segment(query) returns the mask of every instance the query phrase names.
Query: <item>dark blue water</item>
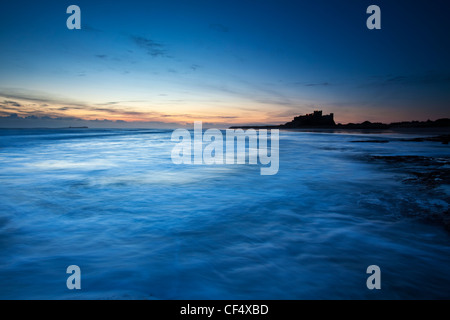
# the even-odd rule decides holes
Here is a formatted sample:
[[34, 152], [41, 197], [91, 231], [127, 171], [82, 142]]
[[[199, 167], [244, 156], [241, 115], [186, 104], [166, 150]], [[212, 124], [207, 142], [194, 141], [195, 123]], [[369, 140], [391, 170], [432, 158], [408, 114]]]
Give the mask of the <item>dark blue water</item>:
[[[402, 135], [382, 135], [392, 141], [386, 144], [356, 143], [352, 141], [370, 138], [360, 134], [280, 132], [280, 169], [276, 176], [261, 176], [259, 165], [200, 166], [172, 164], [171, 153], [174, 143], [170, 141], [171, 131], [151, 130], [0, 130], [0, 298], [41, 299], [124, 299], [313, 299], [450, 298], [450, 235], [441, 224], [427, 222], [423, 217], [448, 211], [449, 188], [445, 184], [429, 192], [413, 184], [404, 183], [405, 173], [393, 171], [389, 166], [364, 160], [370, 155], [415, 155], [449, 157], [448, 146], [433, 142], [412, 143], [398, 140]], [[82, 290], [73, 292], [66, 288], [66, 268], [70, 265], [79, 265], [82, 273]], [[379, 265], [382, 275], [382, 290], [368, 291], [366, 268], [370, 265]]]

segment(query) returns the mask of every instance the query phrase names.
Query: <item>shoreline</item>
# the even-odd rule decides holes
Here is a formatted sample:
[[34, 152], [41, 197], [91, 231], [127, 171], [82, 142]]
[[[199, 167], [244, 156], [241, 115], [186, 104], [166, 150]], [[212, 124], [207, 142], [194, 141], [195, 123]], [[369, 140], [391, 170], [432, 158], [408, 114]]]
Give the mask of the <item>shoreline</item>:
[[304, 127], [293, 128], [276, 125], [272, 126], [232, 126], [228, 129], [276, 129], [289, 131], [310, 132], [321, 132], [319, 131], [328, 132], [357, 132], [380, 133], [388, 133], [392, 132], [405, 133], [414, 133], [418, 132], [422, 133], [424, 132], [428, 133], [429, 132], [450, 133], [450, 127], [401, 127], [379, 128], [348, 127], [343, 126], [329, 127], [312, 126]]
[[286, 128], [278, 126], [258, 126], [250, 127], [244, 126], [246, 127], [230, 127], [230, 129], [241, 129], [245, 130], [249, 129], [253, 129], [257, 130], [262, 129], [279, 129], [280, 131], [293, 132], [318, 133], [334, 133], [338, 134], [342, 133], [345, 134], [349, 133], [370, 134], [396, 134], [415, 135], [419, 135], [423, 137], [407, 139], [404, 141], [412, 141], [416, 142], [427, 141], [434, 141], [446, 143], [450, 142], [450, 127], [415, 128], [400, 128], [378, 129], [368, 129], [346, 128], [321, 128], [317, 127], [299, 128]]

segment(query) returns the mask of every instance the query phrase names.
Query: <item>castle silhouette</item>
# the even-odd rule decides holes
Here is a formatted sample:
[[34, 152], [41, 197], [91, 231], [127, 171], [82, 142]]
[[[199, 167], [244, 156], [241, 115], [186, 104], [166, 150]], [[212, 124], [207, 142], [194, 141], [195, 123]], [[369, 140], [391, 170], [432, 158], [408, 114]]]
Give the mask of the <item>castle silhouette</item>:
[[450, 118], [444, 118], [433, 121], [429, 120], [425, 121], [411, 121], [395, 122], [388, 124], [376, 122], [365, 121], [361, 123], [336, 124], [334, 120], [334, 114], [323, 115], [323, 111], [319, 110], [309, 114], [297, 116], [291, 121], [284, 124], [276, 125], [252, 126], [234, 126], [229, 129], [247, 129], [251, 128], [260, 129], [302, 129], [306, 128], [349, 129], [373, 129], [382, 130], [398, 128], [450, 128]]
[[335, 126], [336, 124], [334, 120], [334, 116], [333, 112], [328, 115], [323, 115], [321, 110], [319, 111], [314, 111], [313, 113], [299, 116], [295, 117], [291, 122], [286, 123], [283, 127], [290, 128], [296, 128], [308, 126]]

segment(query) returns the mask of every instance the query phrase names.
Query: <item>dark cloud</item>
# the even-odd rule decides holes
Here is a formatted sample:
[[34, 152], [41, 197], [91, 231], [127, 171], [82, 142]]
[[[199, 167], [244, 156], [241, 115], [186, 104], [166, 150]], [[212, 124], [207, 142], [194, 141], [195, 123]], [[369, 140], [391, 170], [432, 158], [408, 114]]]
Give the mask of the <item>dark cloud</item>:
[[11, 106], [19, 107], [22, 106], [22, 105], [15, 101], [5, 100], [4, 99], [3, 104]]
[[106, 54], [99, 54], [94, 56], [98, 57], [96, 58], [104, 59], [108, 57]]
[[239, 117], [235, 116], [223, 116], [203, 115], [183, 114], [178, 114], [174, 115], [166, 114], [159, 114], [158, 116], [162, 118], [167, 118], [180, 117], [187, 118], [195, 120], [202, 119], [217, 119], [215, 118], [222, 119], [236, 119]]
[[81, 30], [83, 31], [90, 32], [103, 32], [103, 30], [98, 29], [91, 26], [83, 23]]
[[147, 38], [136, 36], [131, 36], [132, 40], [141, 48], [145, 50], [150, 56], [155, 57], [168, 57], [167, 51], [164, 45], [163, 44]]
[[131, 103], [142, 102], [146, 102], [143, 100], [122, 100], [120, 101], [110, 101], [102, 103], [98, 103], [95, 105], [100, 106], [104, 106], [115, 105], [123, 103]]
[[[31, 101], [24, 107], [20, 107], [14, 106], [17, 102], [13, 100], [5, 100], [0, 105], [0, 113], [1, 123], [3, 127], [9, 127], [17, 125], [17, 127], [27, 127], [31, 120], [35, 120], [36, 126], [53, 126], [56, 120], [61, 121], [95, 121], [75, 118], [66, 114], [72, 110], [81, 110], [90, 115], [107, 118], [115, 118], [124, 116], [133, 119], [142, 119], [141, 123], [145, 125], [152, 123], [151, 119], [177, 119], [181, 117], [192, 119], [236, 119], [236, 116], [217, 115], [169, 114], [153, 111], [135, 111], [129, 106], [122, 104], [128, 102], [144, 102], [140, 100], [128, 101], [110, 101], [91, 105], [86, 103], [69, 101], [65, 102], [63, 97], [54, 98], [42, 93], [16, 90], [11, 93], [1, 92], [0, 96], [14, 96], [22, 100]], [[133, 121], [126, 124], [132, 127], [137, 122]], [[42, 108], [42, 101], [46, 102], [47, 108]], [[8, 123], [8, 120], [15, 119], [13, 123]], [[107, 120], [113, 122], [116, 120]], [[18, 122], [15, 120], [22, 120]]]
[[214, 118], [227, 119], [236, 119], [239, 117], [233, 116], [218, 116]]
[[194, 65], [191, 65], [191, 69], [194, 71], [195, 71], [200, 68], [201, 68], [201, 66], [196, 64], [192, 64]]
[[404, 75], [390, 76], [385, 79], [384, 84], [396, 84], [413, 85], [442, 84], [446, 84], [450, 83], [450, 74], [432, 73], [426, 73], [428, 74], [414, 75]]
[[131, 111], [120, 109], [98, 108], [100, 107], [89, 107], [88, 110], [91, 111], [95, 111], [102, 112], [110, 114], [124, 115], [133, 116], [145, 117], [153, 113], [149, 112], [145, 112]]
[[12, 99], [24, 100], [32, 102], [37, 103], [43, 106], [46, 106], [50, 104], [57, 104], [84, 107], [86, 106], [86, 104], [71, 100], [64, 99], [52, 96], [53, 95], [44, 94], [39, 92], [19, 89], [5, 89], [0, 92], [0, 96], [5, 98]]
[[148, 121], [130, 122], [122, 120], [112, 120], [104, 119], [86, 120], [74, 117], [67, 117], [59, 116], [61, 117], [39, 116], [34, 115], [24, 116], [20, 116], [15, 113], [0, 116], [0, 128], [7, 128], [67, 128], [71, 126], [77, 127], [84, 126], [96, 128], [159, 128], [164, 129], [181, 127], [181, 125], [176, 123], [171, 123], [156, 121]]
[[375, 75], [370, 77], [367, 83], [361, 85], [358, 87], [383, 87], [399, 85], [403, 86], [418, 85], [422, 86], [429, 85], [441, 85], [450, 84], [450, 74], [446, 73], [442, 73], [434, 71], [429, 71], [431, 72], [420, 74], [411, 74], [407, 75], [403, 74], [396, 75], [390, 74], [382, 76], [383, 75]]
[[309, 87], [322, 86], [328, 86], [331, 84], [327, 82], [322, 82], [324, 83], [311, 83], [305, 84], [303, 85]]
[[119, 101], [113, 101], [104, 103], [96, 104], [100, 106], [114, 105], [120, 103]]
[[[61, 98], [48, 97], [44, 94], [40, 94], [28, 92], [21, 92], [17, 90], [11, 92], [0, 92], [0, 96], [4, 97], [29, 101], [35, 104], [48, 106], [53, 105], [62, 105], [56, 109], [57, 111], [80, 110], [95, 112], [102, 112], [110, 114], [122, 114], [136, 116], [141, 116], [145, 115], [144, 113], [131, 111], [93, 106], [85, 103], [68, 100]], [[9, 110], [9, 112], [18, 112], [22, 114], [33, 113], [40, 113], [45, 112], [53, 117], [58, 115], [49, 110], [45, 111], [37, 107], [33, 107], [29, 106], [28, 110], [22, 110], [18, 108], [20, 104], [11, 100], [5, 100], [0, 106], [4, 111]], [[119, 102], [108, 102], [105, 104], [101, 104], [106, 106], [115, 104]]]

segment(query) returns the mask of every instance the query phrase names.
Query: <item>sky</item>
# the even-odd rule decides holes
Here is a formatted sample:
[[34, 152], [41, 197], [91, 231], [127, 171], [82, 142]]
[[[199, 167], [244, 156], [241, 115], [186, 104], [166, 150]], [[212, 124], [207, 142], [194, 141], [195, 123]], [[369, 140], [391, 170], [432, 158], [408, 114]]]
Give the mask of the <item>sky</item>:
[[[278, 124], [288, 122], [295, 116], [318, 110], [328, 113], [333, 112], [337, 123], [372, 121], [385, 122], [436, 119], [450, 117], [450, 25], [448, 21], [450, 4], [445, 0], [423, 1], [346, 0], [286, 1], [243, 0], [123, 1], [27, 1], [3, 1], [0, 5], [0, 127], [88, 125], [94, 127], [177, 127], [200, 121], [209, 126], [223, 127], [239, 124]], [[366, 27], [367, 7], [374, 4], [381, 8], [381, 30], [370, 30]], [[74, 4], [81, 8], [81, 30], [69, 30], [66, 25], [68, 6]]]

